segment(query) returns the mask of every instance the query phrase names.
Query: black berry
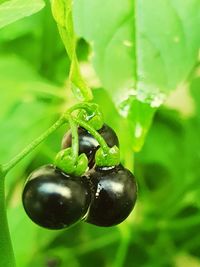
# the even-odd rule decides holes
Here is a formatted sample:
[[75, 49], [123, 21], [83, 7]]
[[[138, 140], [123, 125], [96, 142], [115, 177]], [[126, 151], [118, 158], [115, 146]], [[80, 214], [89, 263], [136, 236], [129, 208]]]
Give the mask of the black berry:
[[69, 226], [75, 223], [84, 218], [88, 210], [91, 200], [90, 187], [89, 189], [88, 181], [86, 177], [77, 177], [70, 175], [65, 174], [58, 169], [51, 165], [45, 165], [34, 171], [29, 177], [25, 185], [23, 192], [22, 198], [24, 207], [26, 212], [33, 222], [43, 227], [51, 229], [61, 229]]
[[89, 177], [93, 186], [94, 194], [94, 198], [91, 204], [88, 215], [86, 221], [92, 224], [99, 226], [113, 226], [119, 224], [127, 218], [131, 212], [135, 204], [137, 196], [137, 187], [135, 179], [132, 173], [121, 165], [111, 168], [107, 168], [97, 167], [89, 172]]
[[[78, 128], [79, 142], [79, 154], [84, 153], [85, 153], [88, 158], [90, 169], [94, 164], [94, 158], [96, 150], [99, 148], [99, 144], [97, 141], [88, 131], [81, 127]], [[119, 143], [118, 138], [116, 134], [112, 128], [105, 124], [104, 124], [102, 128], [98, 131], [100, 135], [104, 138], [109, 147], [118, 146], [119, 148]], [[62, 149], [66, 148], [71, 147], [72, 143], [72, 140], [71, 131], [68, 131], [63, 138], [62, 143]]]

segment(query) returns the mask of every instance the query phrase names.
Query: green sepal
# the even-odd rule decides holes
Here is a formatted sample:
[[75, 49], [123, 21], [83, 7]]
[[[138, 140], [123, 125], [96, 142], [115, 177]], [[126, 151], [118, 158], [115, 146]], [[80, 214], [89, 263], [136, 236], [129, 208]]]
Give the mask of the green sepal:
[[88, 167], [88, 159], [86, 155], [86, 154], [83, 153], [79, 155], [76, 167], [75, 166], [75, 170], [73, 174], [76, 176], [82, 176], [86, 171]]
[[96, 130], [97, 130], [101, 129], [104, 123], [103, 116], [102, 112], [100, 110], [98, 105], [93, 103], [89, 105], [91, 110], [81, 110], [78, 115], [78, 118], [85, 121], [92, 127]]
[[100, 147], [97, 151], [95, 155], [95, 162], [97, 166], [102, 167], [109, 167], [119, 165], [120, 161], [120, 151], [118, 147], [116, 146], [114, 146], [107, 151], [109, 152], [104, 152], [102, 148]]
[[71, 147], [66, 149], [62, 150], [56, 155], [55, 161], [55, 165], [60, 169], [67, 174], [72, 174], [76, 176], [80, 176], [84, 174], [86, 171], [88, 167], [88, 161], [87, 157], [83, 152], [80, 156], [79, 154], [77, 161], [75, 161], [73, 155]]

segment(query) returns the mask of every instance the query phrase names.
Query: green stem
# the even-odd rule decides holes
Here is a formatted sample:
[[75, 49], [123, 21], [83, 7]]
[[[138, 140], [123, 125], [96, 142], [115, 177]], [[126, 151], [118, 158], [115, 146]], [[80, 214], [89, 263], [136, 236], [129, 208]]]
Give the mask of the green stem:
[[115, 261], [112, 267], [123, 267], [126, 259], [127, 253], [130, 243], [130, 238], [124, 238], [120, 240], [120, 243], [117, 253], [115, 260]]
[[5, 194], [5, 184], [4, 186], [5, 178], [5, 174], [0, 168], [0, 266], [5, 267], [14, 267], [16, 266], [15, 261], [14, 254], [11, 241], [8, 224], [6, 211]]
[[79, 103], [81, 104], [77, 104], [72, 107], [67, 111], [71, 113], [74, 111], [79, 109], [83, 109], [87, 111], [89, 113], [91, 113], [93, 110], [90, 103]]
[[82, 100], [86, 100], [87, 101], [92, 99], [93, 95], [91, 90], [87, 84], [82, 76], [80, 69], [79, 64], [76, 53], [76, 46], [77, 40], [76, 35], [74, 31], [72, 12], [73, 1], [71, 0], [66, 1], [62, 0], [52, 0], [51, 3], [53, 16], [58, 26], [58, 29], [62, 40], [68, 55], [71, 61], [71, 64], [69, 76], [69, 81], [73, 83], [74, 87], [73, 91], [78, 98]]
[[31, 143], [9, 162], [3, 165], [2, 166], [3, 172], [6, 173], [9, 171], [19, 162], [34, 149], [43, 141], [51, 134], [55, 131], [63, 124], [67, 121], [65, 119], [63, 116], [55, 123], [45, 132]]
[[106, 142], [102, 136], [92, 127], [87, 123], [77, 118], [73, 117], [73, 120], [79, 125], [85, 129], [92, 135], [93, 135], [95, 139], [96, 139], [101, 147], [105, 153], [108, 153], [109, 152], [109, 148]]
[[74, 161], [74, 163], [76, 163], [78, 159], [79, 149], [79, 142], [78, 137], [77, 126], [76, 124], [70, 115], [66, 115], [69, 123], [70, 125], [71, 132], [72, 136], [72, 154], [73, 152], [72, 156]]
[[119, 246], [117, 252], [115, 260], [112, 266], [113, 267], [123, 267], [125, 263], [126, 258], [128, 250], [130, 244], [131, 236], [129, 225], [125, 224], [121, 226], [119, 226], [121, 233], [121, 238]]

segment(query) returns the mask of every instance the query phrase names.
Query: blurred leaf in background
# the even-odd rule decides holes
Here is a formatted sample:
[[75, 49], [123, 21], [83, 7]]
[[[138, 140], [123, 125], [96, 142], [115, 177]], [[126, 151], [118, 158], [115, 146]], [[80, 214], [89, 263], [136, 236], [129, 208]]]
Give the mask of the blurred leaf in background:
[[6, 0], [0, 2], [0, 28], [4, 27], [9, 24], [14, 22], [24, 17], [29, 16], [37, 12], [43, 8], [44, 6], [44, 1], [42, 0], [36, 0], [33, 2], [29, 0], [24, 1], [20, 0], [14, 0], [6, 1]]
[[[92, 47], [92, 61], [97, 74], [102, 82], [103, 87], [107, 90], [117, 106], [122, 115], [128, 118], [131, 127], [133, 148], [136, 151], [140, 150], [144, 142], [145, 137], [151, 123], [154, 112], [164, 101], [168, 92], [176, 89], [177, 85], [184, 81], [193, 69], [198, 60], [198, 53], [200, 46], [200, 38], [199, 34], [200, 22], [199, 12], [200, 4], [198, 0], [188, 0], [184, 1], [176, 0], [125, 1], [121, 0], [117, 2], [113, 0], [102, 4], [101, 0], [77, 0], [74, 4], [74, 17], [77, 33], [88, 41]], [[135, 104], [140, 112], [135, 116], [136, 111]]]

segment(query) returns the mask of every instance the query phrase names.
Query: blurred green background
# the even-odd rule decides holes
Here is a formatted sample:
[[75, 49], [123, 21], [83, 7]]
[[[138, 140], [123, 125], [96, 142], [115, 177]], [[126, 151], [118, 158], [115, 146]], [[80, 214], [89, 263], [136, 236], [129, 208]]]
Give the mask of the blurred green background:
[[[136, 32], [129, 31], [125, 19], [120, 22], [116, 19], [130, 10], [132, 6], [129, 1], [120, 1], [116, 3], [115, 12], [111, 12], [112, 1], [105, 2], [101, 10], [101, 1], [88, 1], [75, 1], [75, 25], [79, 36], [85, 37], [78, 40], [77, 53], [83, 75], [93, 89], [94, 99], [101, 107], [105, 118], [105, 122], [114, 128], [120, 137], [123, 163], [134, 171], [138, 181], [139, 195], [136, 207], [127, 220], [119, 226], [108, 228], [99, 228], [83, 222], [65, 231], [48, 231], [33, 224], [26, 215], [22, 207], [21, 194], [24, 182], [30, 172], [39, 166], [53, 161], [55, 155], [59, 150], [62, 137], [67, 129], [63, 127], [51, 136], [33, 152], [15, 167], [9, 174], [6, 181], [6, 193], [10, 229], [18, 267], [173, 267], [200, 267], [200, 103], [200, 78], [199, 57], [200, 39], [199, 34], [200, 18], [198, 1], [171, 1], [174, 8], [166, 6], [168, 1], [154, 1], [149, 1], [142, 10], [143, 1], [138, 1], [138, 9], [143, 15], [136, 20], [141, 26], [139, 48], [126, 40], [131, 32], [135, 37]], [[51, 14], [50, 4], [46, 1], [46, 7], [38, 13], [8, 25], [0, 30], [0, 162], [4, 163], [8, 161], [46, 129], [58, 118], [61, 113], [77, 101], [67, 87], [67, 80], [70, 64]], [[135, 55], [121, 48], [121, 38], [126, 41], [125, 45], [137, 52], [139, 75], [135, 77]], [[161, 28], [157, 30], [159, 24], [155, 6], [162, 11], [165, 10]], [[109, 21], [118, 21], [113, 29], [114, 37], [109, 35], [103, 23], [112, 26]], [[172, 32], [175, 33], [173, 45], [178, 43], [178, 47], [171, 47], [165, 42]], [[82, 15], [92, 13], [89, 21], [83, 21]], [[137, 80], [139, 85], [137, 98], [133, 90]], [[162, 37], [158, 38], [163, 26], [166, 31]], [[151, 27], [144, 35], [145, 25]], [[99, 13], [93, 26], [91, 21]], [[130, 24], [134, 16], [127, 16]], [[109, 44], [105, 50], [105, 38]], [[123, 113], [128, 108], [128, 115]], [[134, 78], [130, 81], [131, 74]]]

